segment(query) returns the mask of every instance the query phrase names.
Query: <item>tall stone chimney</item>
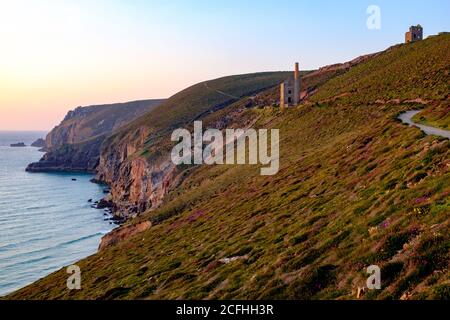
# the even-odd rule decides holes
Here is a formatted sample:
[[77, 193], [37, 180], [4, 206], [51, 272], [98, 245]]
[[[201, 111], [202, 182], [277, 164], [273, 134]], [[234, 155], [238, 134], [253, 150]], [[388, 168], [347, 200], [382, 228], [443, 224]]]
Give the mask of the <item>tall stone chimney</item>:
[[286, 86], [284, 82], [280, 84], [280, 109], [281, 111], [285, 110], [286, 106], [286, 95], [285, 86]]
[[294, 105], [298, 105], [300, 100], [300, 82], [299, 63], [297, 62], [295, 63], [294, 82], [294, 94], [293, 101]]

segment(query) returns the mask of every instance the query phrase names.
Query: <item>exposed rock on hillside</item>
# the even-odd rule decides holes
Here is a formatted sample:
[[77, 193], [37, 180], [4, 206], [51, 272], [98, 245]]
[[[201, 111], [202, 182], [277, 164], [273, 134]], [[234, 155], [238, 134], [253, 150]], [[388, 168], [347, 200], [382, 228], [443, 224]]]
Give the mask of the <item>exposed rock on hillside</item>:
[[90, 172], [94, 173], [98, 164], [100, 148], [106, 136], [100, 136], [82, 143], [74, 144], [66, 144], [56, 148], [54, 148], [46, 153], [39, 162], [29, 164], [25, 171], [32, 172], [43, 172], [62, 171], [85, 172]]
[[103, 237], [99, 246], [99, 251], [103, 250], [116, 244], [119, 242], [134, 236], [149, 229], [152, 225], [150, 221], [145, 221], [140, 223], [132, 225], [120, 227], [114, 230], [108, 234]]
[[[165, 113], [152, 113], [105, 140], [101, 158], [101, 175], [112, 187], [113, 200], [146, 199], [144, 193], [154, 194], [153, 181], [166, 181], [155, 172], [161, 171], [172, 144], [167, 139], [169, 133], [180, 126], [189, 128], [193, 119], [202, 119], [205, 128], [214, 127], [219, 123], [227, 127], [242, 128], [256, 119], [253, 128], [280, 129], [280, 170], [275, 176], [261, 176], [257, 166], [185, 166], [167, 174], [177, 178], [190, 171], [177, 187], [169, 181], [171, 188], [160, 207], [147, 212], [106, 236], [100, 252], [76, 263], [83, 271], [83, 290], [69, 291], [66, 286], [67, 272], [64, 268], [6, 297], [12, 299], [105, 299], [105, 292], [113, 290], [122, 292], [116, 299], [273, 299], [305, 300], [330, 299], [346, 300], [358, 298], [367, 299], [449, 299], [448, 271], [449, 267], [450, 143], [447, 139], [424, 135], [419, 129], [401, 124], [396, 118], [400, 113], [412, 108], [401, 101], [431, 101], [426, 110], [448, 98], [450, 36], [442, 35], [418, 42], [393, 48], [326, 81], [321, 77], [307, 84], [322, 83], [306, 102], [281, 112], [276, 108], [264, 107], [264, 101], [271, 101], [276, 88], [257, 94], [236, 93], [241, 86], [249, 91], [249, 83], [233, 76], [230, 82], [210, 83], [208, 87], [243, 98], [230, 103], [225, 96], [204, 94], [205, 85], [195, 86], [167, 104]], [[364, 290], [367, 283], [367, 266], [380, 266], [383, 284], [380, 290]], [[375, 102], [400, 100], [387, 105]], [[436, 109], [426, 119], [434, 119]]]

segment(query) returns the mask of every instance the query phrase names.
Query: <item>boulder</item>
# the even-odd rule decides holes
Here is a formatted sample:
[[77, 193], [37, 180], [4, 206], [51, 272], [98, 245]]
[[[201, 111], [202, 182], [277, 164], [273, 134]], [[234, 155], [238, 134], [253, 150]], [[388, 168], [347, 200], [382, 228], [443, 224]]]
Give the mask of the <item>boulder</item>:
[[110, 200], [102, 199], [98, 202], [97, 207], [97, 209], [104, 209], [113, 207], [113, 203]]

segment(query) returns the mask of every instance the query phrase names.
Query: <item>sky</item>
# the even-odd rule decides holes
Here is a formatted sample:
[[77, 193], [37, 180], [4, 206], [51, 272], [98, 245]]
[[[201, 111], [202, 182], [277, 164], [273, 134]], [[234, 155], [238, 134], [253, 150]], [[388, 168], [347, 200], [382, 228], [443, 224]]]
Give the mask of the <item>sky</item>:
[[[49, 130], [60, 122], [68, 110], [81, 106], [156, 98], [166, 98], [189, 86], [202, 81], [228, 75], [265, 71], [291, 70], [295, 61], [300, 62], [301, 69], [310, 70], [329, 64], [348, 61], [360, 55], [375, 52], [404, 41], [404, 34], [410, 25], [422, 24], [425, 36], [450, 30], [450, 1], [446, 0], [347, 0], [343, 1], [327, 0], [214, 0], [0, 0], [0, 130]], [[370, 15], [367, 10], [371, 4], [380, 7], [380, 29], [368, 29], [367, 22]]]

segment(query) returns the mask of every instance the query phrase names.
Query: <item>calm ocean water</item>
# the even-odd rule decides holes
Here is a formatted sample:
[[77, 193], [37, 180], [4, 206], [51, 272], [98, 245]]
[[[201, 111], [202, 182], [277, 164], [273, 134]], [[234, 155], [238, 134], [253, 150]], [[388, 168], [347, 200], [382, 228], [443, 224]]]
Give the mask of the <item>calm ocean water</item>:
[[[26, 164], [39, 160], [43, 154], [33, 147], [17, 148], [8, 147], [11, 143], [24, 142], [28, 147], [35, 139], [46, 136], [44, 132], [0, 132], [0, 296], [25, 286], [59, 269], [96, 252], [101, 237], [115, 227], [105, 220], [104, 211], [92, 209], [88, 199], [99, 200], [104, 196], [102, 188], [90, 182], [92, 176], [87, 174], [44, 173], [25, 173]], [[74, 177], [78, 181], [71, 181]]]

